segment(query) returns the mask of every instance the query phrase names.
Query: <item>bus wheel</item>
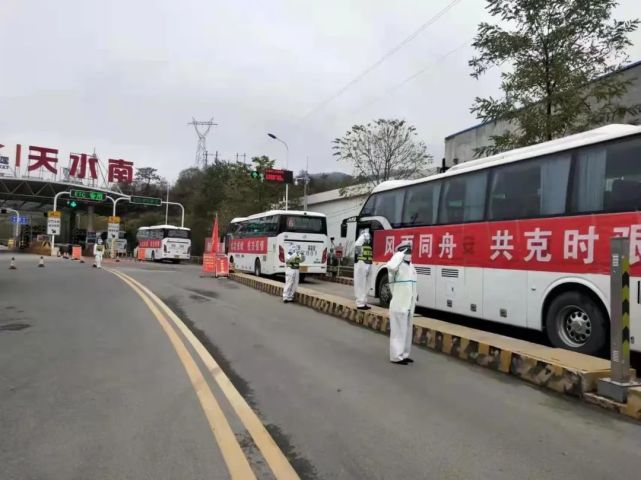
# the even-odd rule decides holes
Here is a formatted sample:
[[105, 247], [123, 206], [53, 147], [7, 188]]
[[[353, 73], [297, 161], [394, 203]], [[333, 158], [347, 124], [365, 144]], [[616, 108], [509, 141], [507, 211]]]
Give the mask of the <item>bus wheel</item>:
[[607, 318], [602, 308], [589, 296], [579, 291], [567, 291], [555, 297], [548, 306], [546, 317], [546, 325], [547, 335], [553, 346], [591, 355], [599, 353], [605, 348], [607, 341]]
[[388, 275], [384, 272], [380, 277], [378, 281], [378, 287], [377, 289], [379, 298], [380, 306], [388, 308], [392, 298], [391, 288], [390, 290]]
[[254, 269], [254, 275], [258, 277], [262, 276], [261, 275], [261, 267], [260, 260], [258, 259], [256, 259]]
[[303, 273], [299, 274], [299, 281], [300, 283], [304, 283], [306, 279], [306, 274], [301, 274]]

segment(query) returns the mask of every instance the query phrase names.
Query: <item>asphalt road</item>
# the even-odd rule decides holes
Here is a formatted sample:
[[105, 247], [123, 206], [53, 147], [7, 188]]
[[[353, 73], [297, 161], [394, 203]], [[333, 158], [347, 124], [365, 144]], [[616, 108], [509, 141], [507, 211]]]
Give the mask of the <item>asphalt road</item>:
[[641, 470], [641, 425], [596, 408], [532, 387], [513, 378], [424, 350], [414, 350], [415, 365], [404, 367], [387, 363], [388, 338], [294, 304], [284, 305], [277, 298], [223, 279], [200, 279], [198, 267], [138, 264], [118, 267], [148, 286], [184, 320], [189, 323], [261, 416], [303, 477], [330, 479], [459, 479], [506, 479], [523, 478], [595, 479], [608, 478], [615, 472], [621, 478], [637, 479]]
[[[1, 479], [228, 479], [229, 473], [190, 380], [167, 336], [149, 309], [132, 289], [112, 273], [70, 260], [46, 259], [46, 268], [38, 268], [36, 256], [17, 256], [18, 270], [8, 271], [9, 257], [3, 253], [0, 257], [0, 473]], [[242, 439], [242, 428], [234, 424], [235, 433]], [[264, 471], [264, 466], [257, 462], [256, 471]]]
[[[273, 438], [302, 478], [341, 479], [567, 479], [638, 478], [641, 470], [641, 424], [525, 384], [515, 379], [424, 350], [414, 350], [415, 365], [397, 366], [387, 363], [388, 338], [294, 304], [284, 305], [279, 299], [223, 279], [199, 278], [197, 266], [121, 263], [115, 269], [146, 285], [189, 326], [258, 415]], [[18, 271], [8, 271], [6, 255], [0, 258], [0, 478], [66, 479], [107, 478], [230, 478], [220, 445], [208, 424], [197, 388], [193, 383], [162, 326], [131, 286], [114, 274], [64, 260], [51, 260], [45, 269], [37, 269], [35, 259], [19, 258]], [[247, 432], [244, 420], [234, 413], [229, 395], [210, 375], [185, 335], [176, 330], [202, 372], [248, 462], [258, 478], [274, 478]]]

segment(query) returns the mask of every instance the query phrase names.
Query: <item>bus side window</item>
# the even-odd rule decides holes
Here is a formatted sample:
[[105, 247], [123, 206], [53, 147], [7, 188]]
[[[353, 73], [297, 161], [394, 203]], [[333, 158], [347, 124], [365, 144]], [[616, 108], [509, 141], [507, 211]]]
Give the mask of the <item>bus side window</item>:
[[374, 210], [371, 215], [374, 216], [381, 216], [386, 218], [392, 227], [400, 227], [402, 223], [402, 213], [405, 194], [405, 189], [395, 189], [393, 190], [380, 192], [376, 194], [376, 201]]
[[494, 169], [490, 195], [488, 215], [488, 220], [506, 220], [522, 218], [530, 218], [545, 215], [556, 215], [565, 213], [566, 195], [571, 158], [567, 152], [542, 158], [500, 166]]
[[275, 215], [274, 216], [264, 217], [264, 235], [271, 237], [278, 235], [279, 231], [279, 216]]
[[626, 211], [632, 211], [641, 209], [641, 163], [638, 159], [638, 153], [641, 148], [641, 139], [637, 138], [627, 139], [607, 145], [602, 145], [579, 150], [576, 159], [572, 205], [573, 212]]
[[438, 219], [440, 223], [457, 223], [479, 221], [483, 220], [487, 179], [487, 170], [475, 173], [467, 174], [445, 180], [442, 189], [442, 197]]
[[405, 204], [403, 210], [403, 218], [402, 227], [417, 226], [427, 226], [432, 225], [436, 222], [436, 218], [438, 203], [438, 199], [440, 188], [440, 182], [433, 181], [408, 188], [405, 197]]

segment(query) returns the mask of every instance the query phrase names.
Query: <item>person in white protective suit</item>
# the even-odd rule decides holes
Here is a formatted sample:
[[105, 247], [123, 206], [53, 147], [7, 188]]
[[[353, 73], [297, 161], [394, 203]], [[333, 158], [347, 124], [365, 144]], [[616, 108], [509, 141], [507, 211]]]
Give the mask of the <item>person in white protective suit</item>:
[[95, 260], [93, 267], [97, 268], [101, 268], [101, 264], [105, 248], [104, 247], [102, 239], [98, 239], [96, 243], [94, 245], [93, 252]]
[[289, 248], [285, 258], [286, 262], [285, 279], [285, 285], [283, 291], [283, 303], [289, 303], [293, 302], [297, 288], [299, 283], [300, 263], [304, 261], [305, 257], [301, 251], [299, 245], [291, 245]]
[[409, 355], [412, 342], [413, 330], [413, 318], [417, 294], [417, 273], [411, 262], [412, 250], [411, 244], [406, 243], [399, 246], [396, 252], [386, 265], [392, 297], [389, 309], [390, 321], [390, 361], [395, 364], [406, 365], [413, 362]]
[[353, 281], [355, 297], [355, 301], [357, 309], [366, 310], [372, 308], [367, 305], [367, 295], [372, 262], [372, 254], [371, 237], [369, 229], [363, 229], [355, 243], [355, 252]]

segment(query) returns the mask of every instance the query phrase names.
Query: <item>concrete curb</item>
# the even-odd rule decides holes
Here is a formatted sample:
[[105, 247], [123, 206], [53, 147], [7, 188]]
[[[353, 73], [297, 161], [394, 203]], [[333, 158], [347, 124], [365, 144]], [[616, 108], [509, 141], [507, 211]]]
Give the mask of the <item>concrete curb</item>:
[[[413, 333], [413, 344], [442, 353], [497, 371], [509, 374], [535, 385], [563, 394], [584, 399], [590, 403], [597, 404], [641, 421], [641, 388], [631, 390], [628, 404], [614, 404], [589, 392], [595, 391], [597, 379], [610, 376], [609, 361], [564, 350], [557, 349], [424, 317], [415, 318]], [[324, 294], [305, 288], [299, 287], [295, 300], [299, 304], [389, 336], [389, 318], [386, 309], [375, 307], [367, 311], [357, 310], [353, 303], [341, 297]], [[242, 284], [273, 295], [282, 296], [283, 284], [272, 280], [232, 272], [229, 278]]]
[[315, 277], [320, 280], [335, 283], [343, 284], [353, 286], [353, 279], [348, 277], [335, 277], [327, 275], [323, 276]]

